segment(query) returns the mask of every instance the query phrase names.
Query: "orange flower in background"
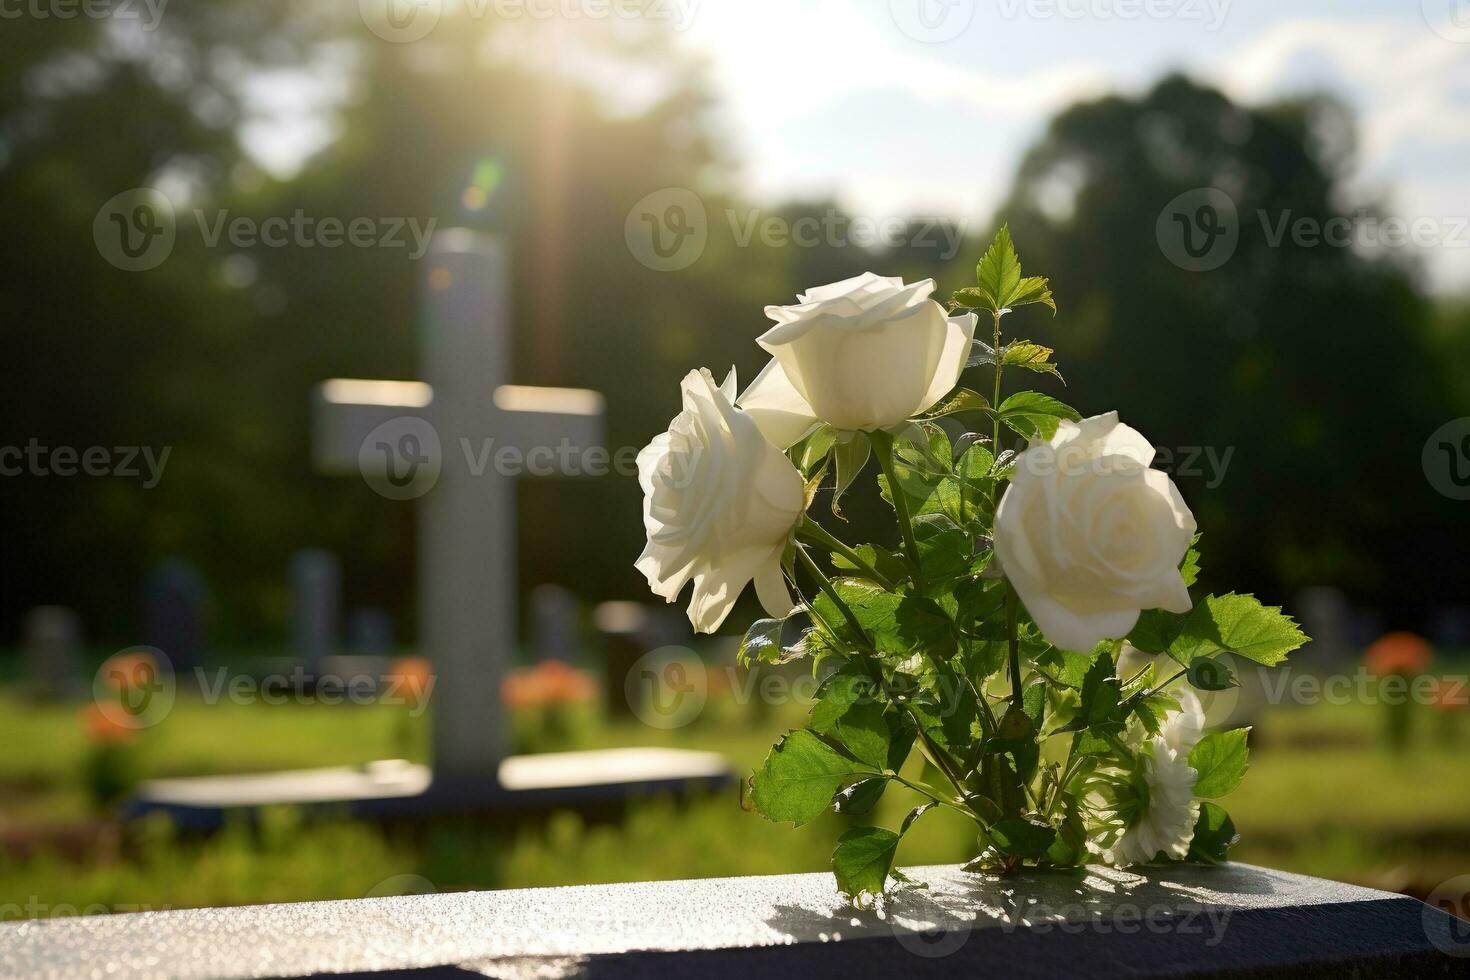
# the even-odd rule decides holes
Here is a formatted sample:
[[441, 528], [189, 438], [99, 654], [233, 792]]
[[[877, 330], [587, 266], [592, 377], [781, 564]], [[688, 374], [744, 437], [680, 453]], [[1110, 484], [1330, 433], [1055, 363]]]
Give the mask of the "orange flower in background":
[[136, 729], [128, 726], [108, 712], [103, 710], [100, 705], [94, 703], [87, 706], [82, 712], [82, 719], [89, 740], [98, 745], [114, 745], [127, 743], [136, 736]]
[[1462, 711], [1470, 709], [1470, 680], [1462, 676], [1436, 678], [1432, 690], [1431, 703], [1438, 710], [1446, 712]]
[[1423, 673], [1430, 665], [1433, 655], [1432, 649], [1426, 640], [1416, 634], [1404, 630], [1385, 634], [1367, 648], [1364, 656], [1365, 664], [1369, 672], [1380, 677], [1395, 675], [1411, 676]]
[[407, 700], [411, 707], [418, 707], [426, 701], [432, 688], [434, 675], [430, 661], [424, 657], [411, 655], [397, 658], [390, 664], [388, 673], [396, 689], [396, 693]]
[[530, 708], [582, 702], [596, 697], [597, 684], [589, 674], [558, 660], [546, 660], [534, 667], [518, 669], [509, 673], [502, 684], [502, 699], [511, 708]]

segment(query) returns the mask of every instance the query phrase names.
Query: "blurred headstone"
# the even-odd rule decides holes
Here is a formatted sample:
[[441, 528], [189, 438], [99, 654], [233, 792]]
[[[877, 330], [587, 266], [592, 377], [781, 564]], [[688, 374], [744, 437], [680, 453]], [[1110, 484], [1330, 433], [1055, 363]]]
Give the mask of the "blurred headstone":
[[27, 682], [36, 697], [51, 699], [66, 697], [81, 689], [78, 673], [82, 639], [81, 620], [74, 610], [61, 606], [50, 605], [33, 608], [24, 619], [22, 646]]
[[627, 601], [610, 601], [599, 604], [594, 611], [594, 622], [601, 637], [604, 654], [605, 683], [604, 688], [606, 713], [609, 718], [629, 718], [635, 716], [634, 706], [629, 704], [625, 686], [627, 676], [647, 650], [648, 608], [641, 604]]
[[348, 615], [348, 646], [352, 653], [366, 655], [386, 655], [394, 649], [395, 641], [392, 616], [386, 611], [376, 607], [355, 607]]
[[559, 585], [547, 583], [536, 586], [531, 593], [533, 644], [537, 657], [542, 660], [557, 660], [572, 664], [579, 659], [578, 622], [579, 603], [571, 591]]
[[1462, 605], [1439, 606], [1430, 617], [1429, 637], [1437, 649], [1448, 651], [1470, 647], [1470, 606]]
[[1298, 667], [1308, 663], [1319, 668], [1340, 667], [1349, 663], [1354, 655], [1352, 610], [1344, 594], [1337, 588], [1322, 586], [1304, 588], [1297, 596], [1295, 611], [1303, 629], [1313, 640], [1292, 662]]
[[314, 672], [321, 659], [337, 653], [341, 592], [341, 567], [335, 555], [321, 549], [303, 549], [293, 554], [290, 560], [290, 575], [292, 596], [291, 621], [293, 654], [303, 663], [308, 673]]
[[144, 587], [144, 644], [161, 650], [169, 659], [176, 674], [198, 666], [204, 639], [204, 608], [206, 590], [204, 578], [189, 562], [171, 558], [158, 566], [147, 577]]

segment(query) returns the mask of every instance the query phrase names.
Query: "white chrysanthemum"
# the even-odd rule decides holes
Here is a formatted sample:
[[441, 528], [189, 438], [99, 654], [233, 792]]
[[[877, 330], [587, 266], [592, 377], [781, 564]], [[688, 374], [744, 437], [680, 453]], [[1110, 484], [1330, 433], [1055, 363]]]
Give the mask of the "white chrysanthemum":
[[1106, 863], [1121, 866], [1144, 863], [1154, 860], [1160, 852], [1171, 858], [1182, 859], [1187, 855], [1200, 810], [1192, 794], [1198, 773], [1187, 764], [1190, 752], [1203, 734], [1203, 714], [1199, 701], [1191, 692], [1183, 691], [1177, 695], [1182, 708], [1166, 717], [1159, 734], [1146, 741], [1139, 751], [1141, 774], [1148, 793], [1139, 802], [1139, 811], [1112, 847], [1103, 852]]

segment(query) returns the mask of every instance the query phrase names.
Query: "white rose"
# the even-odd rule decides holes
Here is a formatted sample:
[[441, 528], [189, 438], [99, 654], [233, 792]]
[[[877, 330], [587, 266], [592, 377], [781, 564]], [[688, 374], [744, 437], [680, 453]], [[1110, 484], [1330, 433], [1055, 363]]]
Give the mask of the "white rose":
[[723, 623], [744, 587], [753, 580], [762, 605], [771, 616], [784, 617], [794, 608], [782, 574], [781, 557], [806, 506], [802, 476], [782, 452], [766, 440], [751, 418], [733, 407], [736, 385], [734, 370], [718, 388], [708, 369], [689, 373], [682, 381], [683, 411], [637, 457], [648, 544], [636, 564], [654, 592], [672, 603], [689, 580], [695, 584], [687, 615], [697, 631], [713, 632]]
[[820, 421], [844, 431], [889, 429], [931, 407], [954, 388], [968, 358], [976, 322], [975, 313], [949, 318], [941, 306], [928, 298], [936, 286], [932, 279], [906, 286], [901, 279], [867, 274], [800, 294], [798, 305], [766, 307], [766, 314], [778, 324], [757, 340], [774, 358], [739, 398], [740, 407], [752, 415], [770, 440], [784, 450], [804, 436]]
[[996, 510], [994, 545], [1002, 570], [1048, 641], [1060, 648], [1087, 653], [1101, 640], [1123, 637], [1133, 629], [1141, 610], [1157, 608], [1182, 614], [1191, 608], [1191, 600], [1178, 568], [1196, 529], [1196, 522], [1167, 474], [1149, 468], [1155, 449], [1137, 431], [1120, 423], [1115, 412], [1074, 423], [1062, 420], [1052, 440], [1035, 442], [1016, 459], [1016, 474]]
[[1181, 710], [1169, 713], [1158, 735], [1148, 739], [1139, 750], [1139, 766], [1148, 791], [1137, 803], [1138, 809], [1111, 849], [1103, 852], [1106, 863], [1122, 866], [1152, 862], [1160, 852], [1174, 859], [1186, 858], [1200, 808], [1192, 794], [1198, 773], [1187, 764], [1190, 753], [1203, 734], [1204, 716], [1199, 702], [1188, 690], [1176, 693], [1181, 705]]

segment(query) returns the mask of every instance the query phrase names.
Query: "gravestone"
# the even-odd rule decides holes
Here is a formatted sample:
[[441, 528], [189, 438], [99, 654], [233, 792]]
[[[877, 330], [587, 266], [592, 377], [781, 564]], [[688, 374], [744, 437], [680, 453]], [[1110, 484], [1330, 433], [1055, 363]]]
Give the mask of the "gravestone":
[[292, 598], [291, 617], [292, 652], [304, 666], [307, 674], [314, 674], [322, 659], [337, 653], [341, 599], [341, 573], [339, 561], [332, 553], [318, 549], [304, 549], [293, 554], [289, 562]]
[[27, 684], [34, 696], [45, 699], [58, 699], [73, 695], [82, 689], [79, 672], [82, 637], [81, 621], [76, 612], [68, 607], [51, 605], [34, 608], [26, 615], [23, 626], [22, 649]]
[[800, 977], [811, 980], [907, 977], [965, 978], [1268, 977], [1350, 978], [1463, 977], [1470, 973], [1470, 925], [1442, 909], [1465, 898], [1463, 887], [1430, 906], [1402, 895], [1238, 864], [1213, 867], [1163, 866], [1140, 873], [1092, 866], [1075, 874], [1031, 873], [1003, 879], [940, 866], [904, 869], [912, 883], [894, 890], [880, 908], [853, 909], [837, 893], [830, 873], [437, 894], [434, 881], [402, 881], [403, 897], [79, 917], [0, 925], [0, 975], [18, 980], [95, 976], [118, 980], [218, 980], [239, 977], [350, 977], [413, 980], [500, 978], [735, 978]]
[[578, 622], [579, 604], [575, 596], [570, 590], [555, 584], [545, 583], [535, 587], [531, 593], [533, 647], [539, 660], [556, 660], [572, 663], [580, 659]]
[[1352, 663], [1355, 653], [1353, 638], [1353, 612], [1344, 594], [1336, 588], [1323, 586], [1304, 588], [1297, 597], [1294, 609], [1303, 630], [1313, 639], [1299, 654], [1293, 657], [1293, 667], [1311, 666], [1319, 670], [1339, 670]]
[[607, 717], [614, 719], [627, 719], [637, 716], [639, 706], [633, 703], [627, 692], [628, 676], [642, 656], [651, 649], [648, 639], [649, 610], [644, 604], [627, 601], [608, 601], [598, 605], [594, 612], [594, 623], [601, 638], [604, 660], [604, 709]]
[[144, 587], [144, 644], [162, 651], [168, 658], [176, 675], [199, 666], [204, 637], [204, 608], [206, 589], [204, 578], [194, 566], [182, 559], [170, 559], [157, 566], [147, 577]]
[[348, 645], [351, 652], [360, 655], [384, 655], [390, 653], [395, 645], [393, 621], [388, 611], [375, 607], [356, 607], [348, 614]]
[[314, 394], [313, 457], [322, 472], [357, 475], [382, 496], [414, 503], [418, 524], [419, 652], [431, 661], [437, 680], [430, 700], [433, 770], [396, 775], [390, 787], [361, 769], [321, 770], [256, 777], [214, 777], [146, 783], [128, 814], [164, 809], [181, 825], [219, 827], [225, 810], [314, 797], [316, 783], [330, 783], [333, 808], [365, 815], [608, 803], [647, 793], [682, 793], [730, 786], [735, 779], [720, 756], [713, 753], [624, 749], [506, 758], [511, 736], [500, 693], [516, 647], [516, 532], [514, 490], [517, 476], [543, 474], [547, 461], [530, 455], [548, 449], [553, 465], [577, 473], [591, 448], [602, 454], [602, 396], [592, 391], [507, 384], [511, 355], [509, 256], [498, 240], [460, 229], [437, 234], [425, 258], [420, 361], [425, 381], [329, 380]]

